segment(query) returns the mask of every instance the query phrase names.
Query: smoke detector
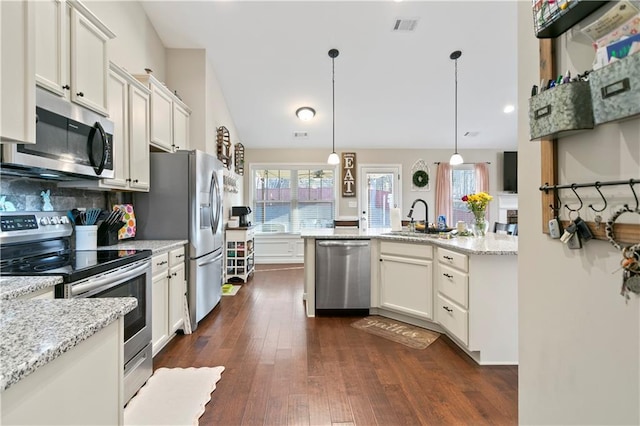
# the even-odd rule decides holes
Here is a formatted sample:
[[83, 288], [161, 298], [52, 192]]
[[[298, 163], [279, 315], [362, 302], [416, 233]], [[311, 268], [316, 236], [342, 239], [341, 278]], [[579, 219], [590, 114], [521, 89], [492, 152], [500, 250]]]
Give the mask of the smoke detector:
[[394, 23], [393, 28], [393, 32], [409, 32], [414, 31], [416, 27], [418, 22], [418, 18], [397, 18]]
[[293, 134], [294, 138], [308, 138], [309, 132], [307, 131], [294, 131]]

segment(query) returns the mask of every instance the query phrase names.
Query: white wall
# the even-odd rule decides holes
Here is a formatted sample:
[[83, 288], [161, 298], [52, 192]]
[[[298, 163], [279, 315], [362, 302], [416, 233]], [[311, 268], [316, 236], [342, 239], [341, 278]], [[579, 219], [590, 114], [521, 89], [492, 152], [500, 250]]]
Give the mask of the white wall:
[[[519, 379], [519, 422], [526, 425], [559, 424], [640, 424], [640, 308], [638, 296], [633, 295], [627, 304], [620, 294], [621, 272], [611, 273], [619, 268], [621, 256], [607, 241], [588, 241], [582, 250], [570, 250], [558, 241], [549, 239], [541, 230], [540, 175], [540, 145], [529, 140], [528, 115], [528, 100], [532, 84], [539, 84], [539, 65], [538, 41], [533, 34], [530, 2], [519, 2], [518, 27], [519, 100], [518, 104], [519, 198], [519, 346], [520, 356]], [[602, 125], [593, 130], [560, 140], [558, 150], [559, 178], [561, 183], [637, 178], [640, 174], [640, 118], [627, 122]], [[592, 58], [584, 58], [585, 49], [572, 43], [567, 36], [562, 36], [556, 46], [563, 72], [570, 59], [580, 64], [573, 71], [584, 72]]]
[[154, 76], [163, 82], [165, 78], [165, 48], [155, 30], [148, 19], [140, 3], [136, 1], [90, 1], [84, 1], [88, 8], [116, 34], [116, 38], [109, 41], [109, 55], [111, 60], [128, 71], [132, 74], [145, 74], [144, 68], [152, 68]]
[[[417, 198], [424, 199], [429, 206], [429, 222], [435, 222], [435, 181], [437, 166], [434, 162], [448, 162], [453, 150], [377, 149], [344, 149], [337, 152], [356, 152], [357, 168], [363, 165], [402, 164], [402, 204], [401, 209], [403, 220], [408, 213], [412, 202]], [[329, 149], [249, 149], [247, 155], [247, 163], [253, 163], [318, 163], [325, 164], [329, 153]], [[489, 168], [490, 174], [490, 194], [497, 195], [502, 189], [502, 151], [490, 150], [461, 150], [465, 162], [490, 162]], [[429, 191], [411, 191], [411, 166], [419, 159], [425, 160], [430, 170], [429, 174], [431, 183]], [[338, 216], [358, 216], [358, 208], [350, 208], [347, 203], [355, 199], [341, 197]], [[490, 203], [489, 218], [490, 222], [498, 221], [498, 205], [497, 197]], [[245, 202], [250, 203], [249, 185], [248, 174], [245, 173], [245, 185], [246, 191]], [[423, 207], [417, 207], [415, 218], [423, 218]]]

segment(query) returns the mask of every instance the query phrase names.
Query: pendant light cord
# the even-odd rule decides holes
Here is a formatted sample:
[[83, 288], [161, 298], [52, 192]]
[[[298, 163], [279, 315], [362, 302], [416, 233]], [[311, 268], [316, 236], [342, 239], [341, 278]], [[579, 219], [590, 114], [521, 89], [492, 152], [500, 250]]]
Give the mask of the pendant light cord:
[[455, 107], [454, 131], [455, 150], [454, 154], [458, 154], [457, 147], [457, 116], [458, 86], [458, 74], [457, 59], [455, 59], [455, 99], [454, 103]]
[[332, 57], [332, 108], [333, 112], [332, 125], [332, 148], [333, 148], [332, 152], [335, 153], [335, 59], [336, 58]]

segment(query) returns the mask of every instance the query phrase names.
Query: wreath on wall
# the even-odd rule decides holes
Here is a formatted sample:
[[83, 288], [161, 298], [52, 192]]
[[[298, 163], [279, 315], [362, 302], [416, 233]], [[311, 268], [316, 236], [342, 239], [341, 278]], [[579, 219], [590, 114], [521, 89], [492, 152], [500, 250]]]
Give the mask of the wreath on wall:
[[411, 168], [411, 176], [412, 180], [411, 191], [430, 191], [430, 186], [429, 169], [425, 161], [420, 159], [415, 162]]
[[413, 180], [413, 184], [417, 187], [422, 188], [429, 184], [429, 175], [423, 170], [418, 170], [414, 172], [412, 180]]

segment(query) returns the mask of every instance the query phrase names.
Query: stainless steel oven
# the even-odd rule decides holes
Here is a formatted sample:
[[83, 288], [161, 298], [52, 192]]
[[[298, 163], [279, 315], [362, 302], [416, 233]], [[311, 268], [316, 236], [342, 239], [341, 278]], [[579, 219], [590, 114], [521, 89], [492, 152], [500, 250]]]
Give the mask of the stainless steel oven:
[[1, 251], [0, 275], [56, 275], [62, 277], [63, 283], [56, 286], [55, 291], [56, 298], [88, 298], [133, 297], [137, 299], [137, 307], [124, 316], [124, 397], [126, 403], [133, 396], [152, 374], [152, 341], [151, 292], [152, 285], [151, 268], [151, 250], [110, 250], [72, 251], [70, 238], [74, 230], [63, 212], [1, 212], [0, 217], [0, 247]]
[[36, 144], [2, 144], [2, 174], [28, 176], [61, 180], [84, 178], [114, 178], [112, 136], [114, 131], [113, 122], [94, 112], [56, 96], [45, 90], [36, 88]]

